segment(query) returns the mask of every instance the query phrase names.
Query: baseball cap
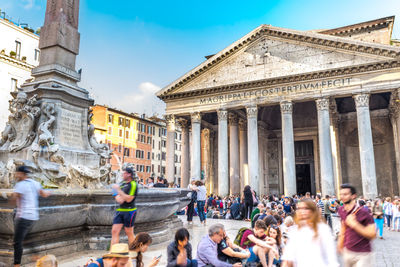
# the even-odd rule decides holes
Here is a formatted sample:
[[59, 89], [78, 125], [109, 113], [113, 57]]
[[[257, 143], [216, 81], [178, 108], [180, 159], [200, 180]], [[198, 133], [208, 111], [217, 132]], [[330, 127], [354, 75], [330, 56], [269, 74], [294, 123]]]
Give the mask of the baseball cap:
[[16, 171], [18, 172], [22, 172], [27, 174], [30, 173], [31, 173], [31, 172], [27, 166], [22, 165], [22, 166], [17, 167]]
[[124, 170], [133, 176], [136, 174], [135, 170], [132, 168], [129, 167]]

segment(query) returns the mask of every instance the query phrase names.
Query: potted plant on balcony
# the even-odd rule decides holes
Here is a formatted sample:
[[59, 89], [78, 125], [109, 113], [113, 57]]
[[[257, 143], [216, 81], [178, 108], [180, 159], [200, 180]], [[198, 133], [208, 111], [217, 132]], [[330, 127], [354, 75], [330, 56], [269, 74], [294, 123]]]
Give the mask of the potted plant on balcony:
[[24, 56], [20, 59], [24, 62], [26, 62], [27, 59], [26, 56]]
[[14, 51], [10, 51], [10, 57], [15, 58], [16, 56], [16, 52]]
[[5, 49], [2, 49], [0, 53], [0, 54], [5, 55]]

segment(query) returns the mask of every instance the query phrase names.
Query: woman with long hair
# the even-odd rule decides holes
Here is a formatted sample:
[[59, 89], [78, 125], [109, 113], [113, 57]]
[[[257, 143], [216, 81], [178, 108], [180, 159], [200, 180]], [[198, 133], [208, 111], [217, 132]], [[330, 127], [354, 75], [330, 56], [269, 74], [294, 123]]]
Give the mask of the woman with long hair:
[[[148, 233], [144, 232], [137, 234], [134, 240], [130, 245], [129, 248], [130, 252], [130, 256], [132, 260], [131, 262], [132, 264], [127, 266], [132, 267], [144, 267], [143, 258], [143, 253], [145, 253], [152, 242], [152, 238], [151, 237]], [[159, 262], [161, 258], [154, 258], [150, 264], [149, 263], [148, 267], [152, 267], [156, 266]]]
[[282, 249], [281, 244], [281, 232], [279, 226], [278, 226], [274, 224], [268, 227], [266, 235], [267, 235], [267, 239], [271, 240], [272, 242], [272, 239], [275, 243], [274, 248], [275, 246], [276, 251], [278, 251], [279, 255], [279, 257], [275, 256], [275, 258], [271, 257], [269, 257], [268, 262], [268, 267], [273, 267], [271, 266], [280, 264], [280, 258]]
[[374, 205], [372, 211], [373, 216], [377, 231], [379, 231], [379, 238], [382, 239], [383, 239], [383, 231], [384, 219], [384, 215], [382, 202], [380, 199], [376, 199], [378, 200], [375, 200]]
[[321, 221], [321, 217], [317, 207], [313, 201], [308, 199], [305, 199], [298, 202], [294, 220], [296, 224], [290, 232], [287, 244], [285, 247], [282, 258], [283, 262], [282, 266], [285, 267], [307, 267], [311, 266], [326, 267], [335, 267], [339, 266], [336, 253], [336, 249], [330, 227]]
[[245, 220], [250, 221], [251, 214], [253, 209], [253, 203], [254, 205], [253, 199], [253, 195], [251, 187], [248, 185], [246, 185], [243, 192], [244, 194], [245, 215]]

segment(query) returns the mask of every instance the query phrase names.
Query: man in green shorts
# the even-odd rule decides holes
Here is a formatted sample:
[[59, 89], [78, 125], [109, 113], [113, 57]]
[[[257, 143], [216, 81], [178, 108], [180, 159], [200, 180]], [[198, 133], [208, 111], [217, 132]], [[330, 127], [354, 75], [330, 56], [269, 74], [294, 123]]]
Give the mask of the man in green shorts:
[[111, 244], [119, 243], [119, 235], [123, 226], [128, 239], [130, 245], [134, 240], [134, 224], [137, 211], [135, 206], [135, 202], [138, 191], [138, 187], [137, 183], [133, 179], [135, 175], [135, 172], [133, 168], [126, 168], [123, 174], [123, 182], [119, 185], [113, 185], [113, 189], [115, 190], [115, 200], [120, 204], [116, 211], [113, 221], [112, 230], [112, 237]]

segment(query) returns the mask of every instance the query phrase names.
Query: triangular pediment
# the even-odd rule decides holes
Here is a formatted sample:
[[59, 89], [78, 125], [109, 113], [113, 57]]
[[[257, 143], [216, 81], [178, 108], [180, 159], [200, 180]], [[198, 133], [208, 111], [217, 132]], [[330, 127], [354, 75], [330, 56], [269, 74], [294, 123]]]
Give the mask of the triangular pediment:
[[316, 33], [295, 31], [262, 25], [225, 49], [210, 58], [191, 71], [161, 90], [156, 94], [161, 98], [166, 95], [186, 92], [227, 85], [299, 74], [340, 68], [399, 58], [400, 54], [400, 48], [386, 45], [363, 42], [341, 37], [334, 37]]

